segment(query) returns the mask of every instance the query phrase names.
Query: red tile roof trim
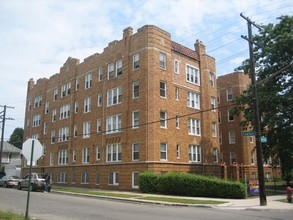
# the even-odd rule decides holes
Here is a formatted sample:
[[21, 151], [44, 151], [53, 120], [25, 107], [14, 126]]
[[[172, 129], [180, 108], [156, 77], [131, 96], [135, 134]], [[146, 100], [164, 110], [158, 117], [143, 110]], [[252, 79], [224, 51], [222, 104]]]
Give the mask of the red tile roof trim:
[[182, 54], [196, 60], [200, 61], [200, 59], [196, 51], [194, 51], [180, 44], [173, 41], [171, 41], [171, 47], [173, 51], [174, 49], [174, 51]]

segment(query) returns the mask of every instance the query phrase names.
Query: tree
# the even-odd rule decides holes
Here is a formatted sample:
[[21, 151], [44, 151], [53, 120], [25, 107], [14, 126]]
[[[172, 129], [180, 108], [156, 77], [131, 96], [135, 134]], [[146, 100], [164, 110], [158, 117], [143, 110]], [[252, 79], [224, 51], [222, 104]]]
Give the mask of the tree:
[[23, 135], [24, 131], [23, 128], [16, 128], [11, 135], [9, 140], [8, 143], [9, 143], [20, 149], [22, 149], [23, 139]]
[[[256, 84], [257, 88], [259, 107], [259, 112], [261, 119], [261, 127], [263, 134], [267, 135], [268, 144], [263, 144], [263, 149], [264, 157], [272, 157], [276, 154], [280, 160], [282, 168], [283, 176], [289, 185], [290, 178], [292, 180], [293, 160], [293, 67], [293, 16], [283, 16], [278, 19], [280, 23], [274, 24], [263, 25], [259, 33], [254, 36], [254, 52], [257, 80]], [[247, 126], [251, 125], [253, 120], [252, 107], [252, 93], [250, 87], [240, 96], [235, 100], [236, 104], [235, 111], [238, 112], [243, 111], [245, 115], [246, 121], [241, 122], [243, 126]], [[242, 66], [237, 68], [243, 70], [249, 75], [249, 70], [247, 59]]]

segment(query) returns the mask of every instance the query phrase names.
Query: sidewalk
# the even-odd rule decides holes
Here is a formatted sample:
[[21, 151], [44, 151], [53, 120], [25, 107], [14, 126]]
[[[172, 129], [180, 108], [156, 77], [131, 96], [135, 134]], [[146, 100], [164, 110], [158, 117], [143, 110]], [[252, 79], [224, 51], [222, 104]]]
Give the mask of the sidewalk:
[[[85, 190], [94, 191], [106, 193], [109, 193], [109, 195], [91, 195], [79, 193], [69, 192], [54, 192], [57, 193], [61, 193], [81, 196], [94, 197], [105, 199], [137, 203], [159, 204], [162, 205], [185, 206], [196, 207], [203, 207], [220, 209], [224, 209], [245, 210], [243, 209], [258, 210], [275, 209], [279, 210], [286, 209], [293, 210], [293, 204], [284, 202], [278, 200], [282, 200], [286, 199], [286, 194], [270, 196], [267, 196], [267, 206], [260, 206], [260, 203], [258, 195], [252, 198], [242, 199], [231, 199], [217, 198], [195, 197], [187, 197], [175, 196], [152, 194], [148, 194], [135, 192], [115, 191], [102, 190], [90, 189], [82, 189]], [[159, 201], [144, 200], [143, 197], [156, 197], [175, 198], [201, 200], [206, 200], [219, 201], [226, 202], [223, 204], [212, 205], [198, 204], [188, 204]], [[111, 194], [122, 194], [127, 196], [124, 198], [111, 196]]]

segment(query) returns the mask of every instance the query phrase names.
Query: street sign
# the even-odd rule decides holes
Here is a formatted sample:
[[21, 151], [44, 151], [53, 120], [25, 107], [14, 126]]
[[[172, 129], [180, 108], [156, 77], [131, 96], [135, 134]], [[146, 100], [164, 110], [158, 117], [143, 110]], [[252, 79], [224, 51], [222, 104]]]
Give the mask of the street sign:
[[263, 136], [261, 138], [261, 143], [267, 143], [267, 137]]
[[23, 144], [21, 153], [26, 159], [26, 160], [30, 161], [31, 159], [32, 142], [34, 141], [34, 145], [33, 156], [32, 161], [37, 161], [43, 154], [43, 148], [44, 148], [40, 142], [36, 139], [28, 138]]
[[243, 131], [242, 134], [242, 136], [255, 136], [255, 132], [253, 131]]

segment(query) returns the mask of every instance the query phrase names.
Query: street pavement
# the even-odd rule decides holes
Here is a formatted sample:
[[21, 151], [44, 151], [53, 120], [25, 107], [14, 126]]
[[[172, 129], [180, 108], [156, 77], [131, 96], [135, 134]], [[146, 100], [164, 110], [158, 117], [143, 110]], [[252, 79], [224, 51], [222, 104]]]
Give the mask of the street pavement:
[[[291, 203], [283, 202], [287, 200], [286, 194], [276, 195], [270, 196], [266, 196], [267, 204], [266, 206], [261, 206], [259, 196], [253, 196], [246, 199], [229, 199], [217, 198], [195, 197], [189, 197], [175, 196], [152, 194], [148, 194], [135, 192], [113, 191], [99, 190], [89, 189], [87, 190], [109, 193], [109, 195], [90, 195], [78, 193], [68, 192], [62, 192], [58, 191], [57, 193], [75, 194], [80, 196], [97, 197], [105, 199], [117, 200], [121, 201], [137, 203], [147, 203], [164, 205], [183, 206], [194, 206], [221, 209], [246, 210], [245, 209], [251, 210], [274, 209], [279, 210], [286, 209], [293, 210], [293, 204]], [[209, 205], [201, 204], [187, 204], [157, 201], [144, 200], [143, 197], [162, 197], [175, 198], [186, 199], [203, 200], [222, 201], [226, 203], [213, 205], [207, 204]], [[111, 194], [127, 194], [127, 198], [124, 198], [111, 196]]]

